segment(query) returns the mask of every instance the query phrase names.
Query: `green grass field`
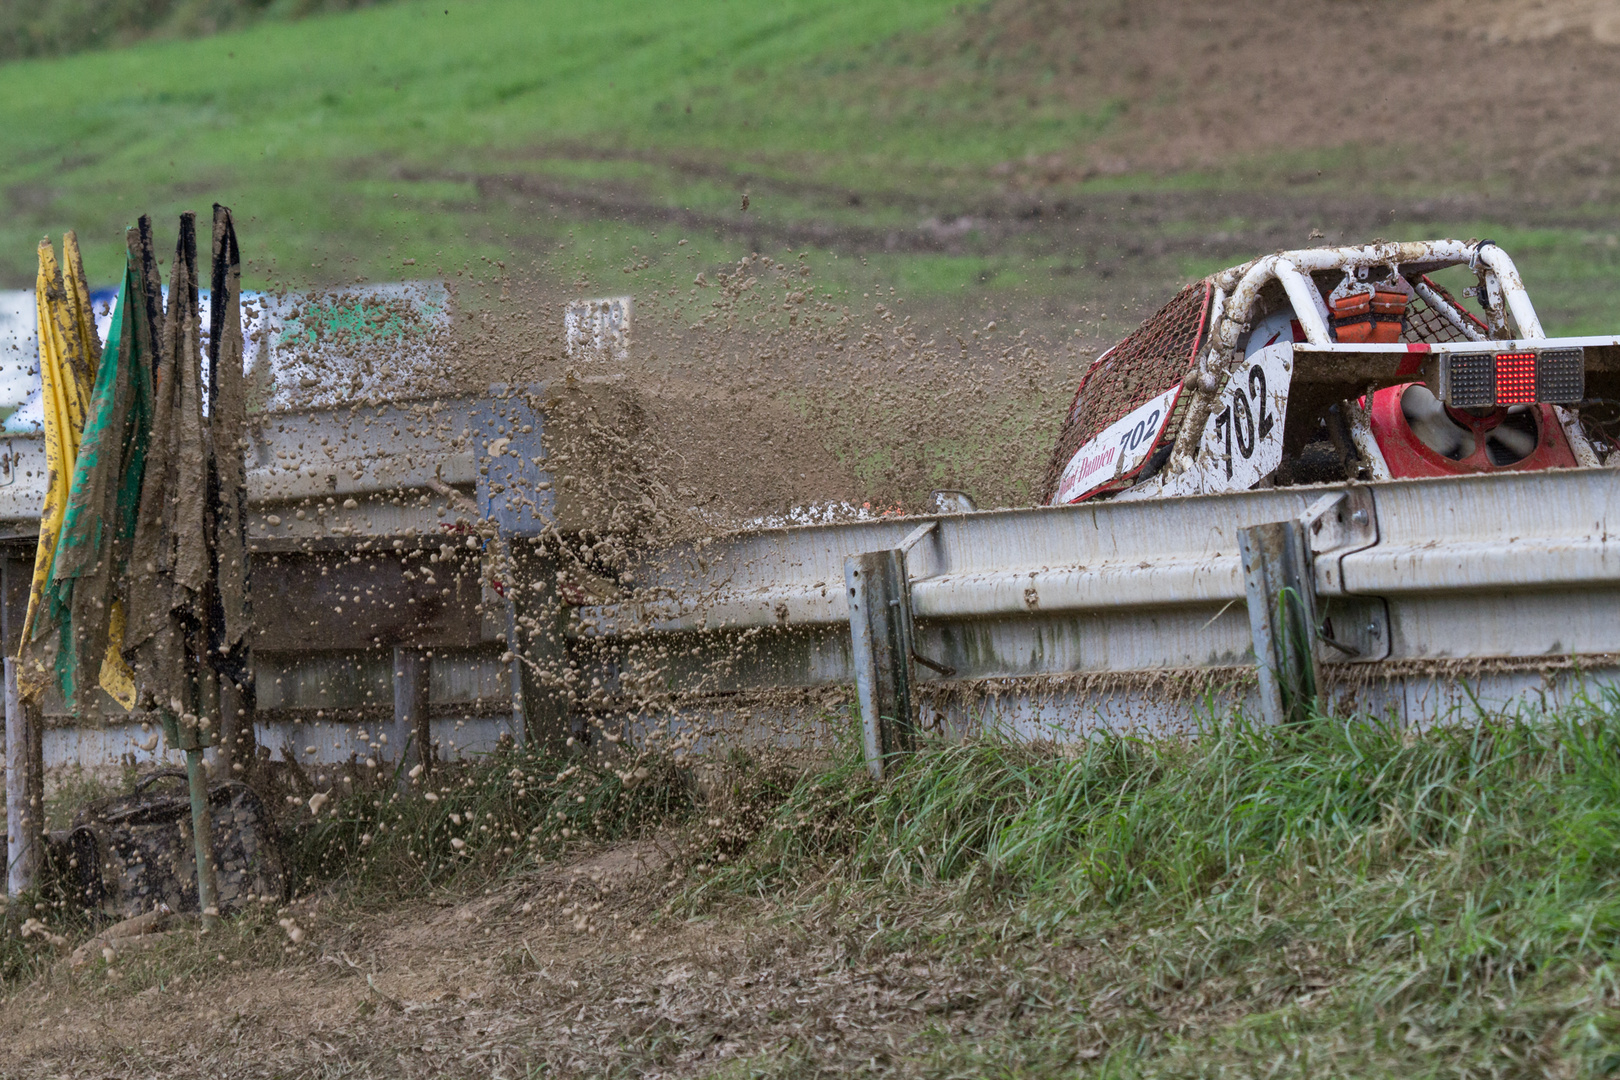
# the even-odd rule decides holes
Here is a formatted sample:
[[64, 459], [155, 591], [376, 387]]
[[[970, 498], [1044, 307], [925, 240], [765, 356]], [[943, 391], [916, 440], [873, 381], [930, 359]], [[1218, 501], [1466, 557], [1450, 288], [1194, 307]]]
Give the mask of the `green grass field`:
[[[716, 265], [752, 250], [802, 249], [863, 257], [824, 269], [845, 288], [881, 282], [921, 299], [1019, 306], [1065, 320], [1090, 301], [1137, 313], [1185, 276], [1295, 242], [1320, 218], [1331, 238], [1366, 239], [1361, 219], [1332, 231], [1337, 198], [1368, 189], [1367, 154], [1319, 151], [1235, 159], [1200, 169], [1063, 178], [1033, 194], [1008, 178], [1008, 168], [1083, 149], [1141, 118], [1118, 96], [1084, 102], [1004, 92], [1017, 55], [988, 64], [953, 44], [965, 16], [939, 0], [889, 0], [855, 7], [823, 0], [704, 0], [676, 5], [617, 0], [590, 8], [528, 0], [438, 0], [258, 25], [210, 37], [0, 65], [0, 286], [29, 285], [37, 237], [77, 228], [96, 282], [116, 280], [123, 226], [144, 209], [164, 220], [219, 199], [238, 210], [251, 283], [328, 283], [437, 275], [487, 259], [523, 267], [545, 259], [559, 278], [606, 277], [638, 253], [663, 270], [672, 237], [698, 237]], [[1620, 326], [1613, 219], [1593, 210], [1528, 223], [1513, 214], [1401, 225], [1400, 207], [1423, 192], [1389, 181], [1401, 194], [1377, 230], [1495, 236], [1513, 244], [1554, 330], [1589, 331]], [[1030, 215], [1030, 199], [1069, 204], [1068, 217]], [[1291, 176], [1316, 165], [1326, 178], [1298, 190]]]
[[661, 5], [634, 0], [597, 6], [586, 19], [571, 5], [509, 0], [477, 0], [453, 5], [408, 3], [183, 42], [155, 42], [123, 50], [0, 67], [0, 125], [7, 133], [3, 183], [13, 204], [4, 224], [4, 274], [15, 285], [26, 279], [35, 233], [78, 227], [97, 278], [111, 277], [122, 223], [144, 208], [164, 216], [218, 197], [258, 224], [242, 229], [260, 268], [333, 279], [349, 272], [398, 277], [404, 256], [455, 263], [483, 254], [502, 258], [562, 231], [529, 200], [486, 200], [467, 177], [494, 170], [521, 176], [539, 171], [551, 151], [581, 151], [563, 172], [592, 187], [642, 172], [681, 172], [613, 158], [636, 151], [691, 152], [719, 171], [659, 185], [668, 204], [721, 213], [737, 204], [739, 187], [726, 174], [764, 165], [779, 175], [883, 177], [900, 151], [912, 168], [1021, 150], [1017, 134], [970, 148], [928, 125], [891, 124], [849, 94], [830, 94], [886, 40], [948, 16], [940, 2], [893, 3], [858, 9], [833, 3]]

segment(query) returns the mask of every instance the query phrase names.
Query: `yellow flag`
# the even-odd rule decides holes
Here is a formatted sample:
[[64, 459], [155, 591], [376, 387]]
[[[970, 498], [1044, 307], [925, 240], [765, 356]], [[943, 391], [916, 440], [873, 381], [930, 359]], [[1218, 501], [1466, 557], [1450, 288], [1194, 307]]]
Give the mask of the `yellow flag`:
[[135, 708], [137, 694], [133, 671], [123, 657], [121, 650], [126, 623], [126, 617], [122, 601], [114, 598], [110, 607], [108, 645], [99, 673], [99, 685], [126, 710]]
[[[34, 627], [50, 576], [52, 563], [66, 505], [101, 348], [90, 307], [89, 292], [74, 232], [64, 235], [63, 254], [66, 268], [59, 267], [49, 238], [41, 240], [38, 250], [39, 265], [36, 290], [39, 366], [42, 384], [47, 476], [31, 591], [21, 636], [19, 682], [24, 695], [35, 697], [51, 678], [52, 662], [32, 643]], [[48, 654], [56, 642], [40, 642]]]

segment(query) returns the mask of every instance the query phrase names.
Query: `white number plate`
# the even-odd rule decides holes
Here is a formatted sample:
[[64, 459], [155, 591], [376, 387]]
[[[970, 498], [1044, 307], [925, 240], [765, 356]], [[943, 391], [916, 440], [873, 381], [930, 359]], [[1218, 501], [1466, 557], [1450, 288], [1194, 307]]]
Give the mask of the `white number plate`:
[[1152, 497], [1204, 494], [1249, 490], [1281, 465], [1283, 430], [1292, 372], [1293, 342], [1268, 345], [1249, 354], [1243, 365], [1232, 373], [1207, 422], [1196, 459], [1190, 467], [1164, 479], [1162, 485], [1141, 494]]
[[1079, 501], [1106, 484], [1133, 471], [1143, 463], [1164, 427], [1181, 387], [1178, 383], [1108, 427], [1078, 450], [1065, 468], [1053, 501], [1056, 506]]

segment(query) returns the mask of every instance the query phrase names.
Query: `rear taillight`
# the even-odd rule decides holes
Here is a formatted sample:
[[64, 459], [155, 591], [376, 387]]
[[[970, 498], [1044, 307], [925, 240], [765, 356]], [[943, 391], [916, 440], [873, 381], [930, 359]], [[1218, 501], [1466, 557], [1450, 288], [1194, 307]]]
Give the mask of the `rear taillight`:
[[1495, 403], [1503, 405], [1534, 403], [1537, 399], [1537, 354], [1533, 352], [1515, 352], [1495, 354]]
[[1450, 353], [1442, 356], [1440, 366], [1440, 399], [1458, 409], [1534, 403], [1566, 404], [1580, 401], [1584, 395], [1584, 355], [1580, 348], [1504, 352]]

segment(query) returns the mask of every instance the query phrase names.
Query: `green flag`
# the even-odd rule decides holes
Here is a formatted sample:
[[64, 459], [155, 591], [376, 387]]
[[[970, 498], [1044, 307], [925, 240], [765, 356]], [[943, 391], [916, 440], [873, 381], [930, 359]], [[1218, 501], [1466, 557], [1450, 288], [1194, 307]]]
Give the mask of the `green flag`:
[[148, 284], [137, 231], [129, 230], [125, 275], [93, 388], [47, 592], [52, 613], [62, 628], [61, 646], [55, 658], [56, 674], [64, 696], [82, 717], [89, 710], [93, 688], [99, 684], [128, 709], [136, 703], [133, 678], [119, 651], [124, 632], [125, 601], [123, 591], [150, 438], [153, 409], [152, 368], [156, 345], [149, 316]]

